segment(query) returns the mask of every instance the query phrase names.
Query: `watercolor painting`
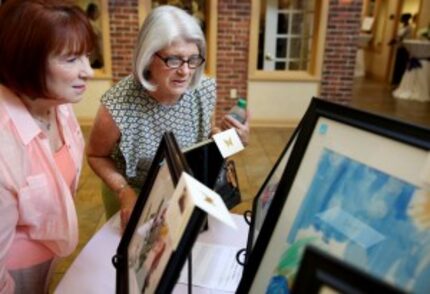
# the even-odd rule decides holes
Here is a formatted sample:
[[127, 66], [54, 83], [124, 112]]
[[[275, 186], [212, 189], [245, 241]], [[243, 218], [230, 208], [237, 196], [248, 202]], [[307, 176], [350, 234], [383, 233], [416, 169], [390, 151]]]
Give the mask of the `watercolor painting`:
[[[164, 268], [173, 250], [169, 241], [169, 231], [166, 225], [165, 217], [170, 198], [174, 191], [175, 187], [167, 165], [164, 160], [159, 169], [153, 186], [140, 217], [138, 223], [137, 227], [128, 247], [129, 283], [129, 293], [150, 293], [149, 288], [155, 287], [161, 276], [155, 269], [158, 267]], [[157, 275], [153, 275], [154, 271]]]
[[251, 228], [253, 232], [252, 232], [251, 236], [252, 240], [247, 242], [252, 242], [247, 246], [250, 246], [247, 251], [251, 251], [258, 237], [271, 204], [275, 194], [279, 185], [280, 180], [288, 162], [291, 153], [298, 133], [298, 131], [295, 131], [292, 136], [273, 169], [269, 175], [269, 177], [264, 184], [259, 193], [255, 198], [253, 206], [253, 212], [254, 222]]
[[254, 211], [255, 222], [254, 227], [254, 232], [253, 237], [252, 244], [256, 244], [255, 243], [267, 214], [269, 208], [274, 196], [279, 184], [280, 179], [284, 170], [287, 160], [287, 156], [284, 156], [282, 161], [274, 172], [272, 176], [267, 183], [263, 189], [257, 201], [258, 201]]
[[430, 286], [430, 193], [407, 182], [333, 151], [325, 148], [320, 155], [315, 173], [291, 228], [287, 233], [283, 253], [277, 265], [267, 288], [267, 294], [278, 290], [287, 289], [293, 282], [306, 244], [313, 244], [373, 275], [408, 292], [419, 293], [428, 293]]

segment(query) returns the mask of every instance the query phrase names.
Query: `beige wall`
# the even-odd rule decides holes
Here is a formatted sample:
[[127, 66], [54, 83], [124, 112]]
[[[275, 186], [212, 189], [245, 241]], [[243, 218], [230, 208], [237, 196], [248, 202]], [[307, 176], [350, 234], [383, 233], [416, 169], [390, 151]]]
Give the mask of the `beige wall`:
[[[312, 96], [318, 96], [319, 82], [270, 82], [248, 81], [248, 103], [252, 116], [251, 125], [256, 126], [263, 126], [267, 125], [278, 126], [295, 126], [303, 115]], [[87, 90], [82, 101], [74, 105], [75, 112], [79, 120], [84, 124], [91, 124], [96, 114], [101, 96], [110, 88], [111, 82], [107, 80], [94, 80], [89, 82]]]
[[91, 124], [91, 123], [95, 116], [98, 108], [100, 99], [103, 94], [111, 87], [111, 81], [104, 79], [97, 80], [93, 80], [89, 81], [87, 90], [84, 95], [84, 97], [81, 102], [73, 105], [75, 113], [79, 121], [83, 124]]
[[418, 23], [417, 27], [420, 28], [427, 27], [430, 23], [430, 12], [429, 14], [430, 8], [430, 0], [422, 0], [420, 10], [421, 12], [419, 16]]
[[278, 126], [295, 127], [306, 110], [310, 101], [313, 96], [317, 96], [319, 91], [319, 82], [278, 82], [256, 81], [249, 81], [248, 86], [248, 107], [251, 112], [251, 126]]
[[405, 0], [403, 4], [402, 11], [402, 13], [410, 13], [413, 15], [417, 13], [418, 13], [420, 2], [420, 0]]

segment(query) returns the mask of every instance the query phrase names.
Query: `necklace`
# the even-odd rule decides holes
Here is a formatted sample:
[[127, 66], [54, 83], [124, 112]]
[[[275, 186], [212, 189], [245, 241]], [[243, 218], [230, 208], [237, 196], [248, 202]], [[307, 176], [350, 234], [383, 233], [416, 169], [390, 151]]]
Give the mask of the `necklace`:
[[49, 131], [51, 128], [51, 122], [49, 118], [50, 118], [51, 111], [47, 109], [46, 116], [44, 119], [43, 117], [34, 115], [33, 117], [39, 122], [39, 126], [40, 126], [46, 130]]

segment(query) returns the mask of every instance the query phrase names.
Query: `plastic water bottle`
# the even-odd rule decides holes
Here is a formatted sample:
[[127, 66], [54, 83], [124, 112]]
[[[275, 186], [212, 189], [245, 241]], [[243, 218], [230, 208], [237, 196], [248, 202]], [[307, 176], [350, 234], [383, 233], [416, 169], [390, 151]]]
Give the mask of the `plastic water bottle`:
[[239, 100], [238, 98], [237, 104], [229, 111], [228, 115], [235, 119], [241, 123], [243, 124], [245, 122], [246, 118], [246, 111], [247, 101], [244, 99], [240, 98]]

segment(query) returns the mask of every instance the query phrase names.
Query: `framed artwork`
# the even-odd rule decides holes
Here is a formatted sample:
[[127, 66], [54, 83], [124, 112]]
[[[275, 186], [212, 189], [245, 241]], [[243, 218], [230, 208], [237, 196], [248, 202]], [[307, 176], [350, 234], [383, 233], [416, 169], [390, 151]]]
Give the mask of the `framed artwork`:
[[274, 166], [266, 178], [263, 184], [257, 194], [253, 199], [251, 217], [250, 226], [248, 234], [247, 244], [245, 254], [245, 265], [258, 237], [264, 221], [280, 181], [282, 175], [285, 169], [297, 136], [300, 128], [300, 123], [292, 134], [285, 147]]
[[116, 293], [171, 293], [187, 257], [191, 251], [194, 242], [206, 219], [206, 213], [194, 206], [185, 188], [178, 194], [175, 188], [183, 172], [191, 173], [172, 133], [167, 132], [163, 137], [131, 216], [118, 247], [117, 252], [113, 259], [116, 270]]
[[294, 285], [291, 292], [296, 293], [318, 294], [321, 293], [344, 293], [348, 294], [363, 293], [378, 293], [393, 294], [406, 293], [354, 267], [316, 247], [312, 246], [307, 246], [303, 255]]
[[109, 17], [108, 10], [108, 0], [74, 0], [76, 4], [84, 10], [90, 22], [96, 37], [95, 47], [94, 51], [90, 56], [90, 63], [95, 73], [95, 77], [111, 77], [111, 62]]
[[275, 283], [282, 282], [289, 287], [294, 284], [295, 277], [305, 246], [311, 244], [375, 277], [408, 292], [426, 293], [430, 286], [430, 130], [403, 122], [314, 98], [311, 103], [296, 140], [287, 165], [274, 196], [265, 220], [250, 256], [238, 289], [239, 293], [264, 293]]

